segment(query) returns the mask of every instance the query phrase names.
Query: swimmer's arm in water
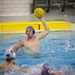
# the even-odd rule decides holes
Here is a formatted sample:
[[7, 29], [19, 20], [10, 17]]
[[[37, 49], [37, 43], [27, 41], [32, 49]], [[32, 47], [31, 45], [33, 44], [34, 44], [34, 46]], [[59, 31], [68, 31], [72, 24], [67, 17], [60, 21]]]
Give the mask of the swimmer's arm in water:
[[19, 48], [23, 46], [22, 41], [23, 40], [19, 40], [17, 44], [13, 47], [14, 52], [16, 52]]
[[44, 37], [50, 32], [49, 28], [47, 24], [43, 18], [40, 18], [40, 20], [43, 24], [45, 31], [41, 32], [42, 33], [37, 34], [37, 37], [40, 39]]
[[28, 70], [28, 68], [24, 68], [22, 69], [17, 66], [13, 65], [13, 70], [23, 72], [27, 72]]
[[62, 75], [62, 72], [57, 70], [55, 70], [54, 75]]
[[23, 68], [25, 69], [19, 69], [16, 71], [23, 72], [27, 72], [28, 70], [28, 68]]

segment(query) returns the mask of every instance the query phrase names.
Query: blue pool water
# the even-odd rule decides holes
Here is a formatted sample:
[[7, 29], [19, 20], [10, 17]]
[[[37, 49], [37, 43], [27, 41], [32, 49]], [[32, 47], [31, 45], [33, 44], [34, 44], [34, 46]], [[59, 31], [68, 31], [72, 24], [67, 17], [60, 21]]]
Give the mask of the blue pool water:
[[[22, 48], [19, 49], [17, 53], [17, 55], [15, 61], [16, 65], [17, 65], [22, 68], [29, 67], [31, 67], [28, 73], [20, 73], [12, 72], [6, 73], [6, 72], [2, 75], [40, 75], [39, 70], [44, 63], [50, 64], [49, 65], [54, 67], [59, 70], [60, 69], [62, 68], [63, 69], [65, 68], [66, 71], [65, 65], [66, 66], [71, 66], [73, 68], [71, 72], [71, 70], [69, 71], [68, 69], [68, 73], [64, 74], [67, 75], [75, 75], [74, 71], [75, 73], [75, 32], [73, 31], [53, 31], [49, 33], [46, 37], [41, 40], [40, 45], [40, 53], [36, 55], [26, 54]], [[8, 34], [6, 35], [0, 35], [0, 62], [4, 61], [5, 60], [4, 55], [5, 50], [11, 46], [15, 44], [21, 39], [27, 36], [24, 35], [26, 34]]]

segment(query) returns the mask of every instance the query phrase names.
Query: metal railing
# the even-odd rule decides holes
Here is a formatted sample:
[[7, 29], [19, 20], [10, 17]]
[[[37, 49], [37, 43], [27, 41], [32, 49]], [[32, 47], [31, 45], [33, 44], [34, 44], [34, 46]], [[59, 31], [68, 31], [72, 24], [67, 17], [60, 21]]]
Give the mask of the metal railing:
[[59, 4], [60, 5], [62, 10], [61, 9], [62, 13], [64, 11], [66, 6], [75, 5], [75, 0], [33, 0], [33, 12], [35, 8], [40, 7], [44, 9], [45, 8], [46, 8], [46, 12], [49, 12], [50, 8], [50, 7], [55, 6], [57, 6]]

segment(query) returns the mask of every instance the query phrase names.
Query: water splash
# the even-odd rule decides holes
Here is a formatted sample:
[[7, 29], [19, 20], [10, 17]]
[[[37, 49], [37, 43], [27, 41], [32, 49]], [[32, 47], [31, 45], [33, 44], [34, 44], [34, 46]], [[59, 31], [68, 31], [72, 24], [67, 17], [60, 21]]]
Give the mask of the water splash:
[[60, 12], [59, 11], [63, 14], [62, 18], [64, 16], [66, 21], [70, 22], [69, 18], [68, 17], [64, 11], [63, 13], [60, 5], [56, 0], [53, 1], [57, 4], [57, 5], [59, 9], [60, 10], [56, 10], [56, 12]]
[[75, 43], [74, 43], [72, 38], [70, 38], [66, 40], [65, 46], [65, 50], [66, 52], [69, 51], [74, 51], [75, 49]]
[[69, 66], [63, 65], [60, 71], [64, 74], [62, 75], [75, 75], [74, 71], [75, 69], [73, 69], [73, 68]]
[[[10, 71], [8, 71], [2, 70], [6, 72], [3, 74], [2, 74], [0, 70], [0, 74], [3, 75], [41, 75], [42, 69], [43, 64], [36, 64], [38, 65], [30, 66], [28, 72], [24, 73], [24, 72]], [[71, 67], [64, 65], [63, 65], [60, 70], [63, 74], [64, 75], [75, 75], [75, 71], [74, 73], [75, 70], [75, 69], [74, 69]], [[55, 66], [54, 68], [56, 69]], [[24, 64], [23, 65], [24, 67]], [[52, 67], [52, 66], [51, 65], [51, 67]]]

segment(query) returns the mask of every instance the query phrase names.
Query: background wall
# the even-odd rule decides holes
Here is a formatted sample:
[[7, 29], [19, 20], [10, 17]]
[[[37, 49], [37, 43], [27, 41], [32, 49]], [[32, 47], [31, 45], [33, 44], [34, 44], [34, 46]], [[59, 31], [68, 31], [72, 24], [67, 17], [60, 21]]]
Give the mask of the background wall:
[[22, 15], [29, 15], [31, 12], [31, 5], [33, 2], [33, 0], [0, 0], [0, 16], [13, 16], [17, 15], [15, 16], [19, 15], [17, 16]]
[[[40, 21], [33, 15], [33, 13], [31, 14], [32, 11], [33, 0], [0, 0], [0, 23], [2, 23], [3, 22], [4, 23], [4, 22], [23, 22], [23, 21], [26, 21], [29, 22], [29, 21]], [[50, 12], [49, 13], [45, 13], [45, 16], [44, 17], [46, 21], [55, 21], [56, 20], [68, 21], [68, 22], [71, 22], [72, 25], [72, 29], [75, 30], [75, 0], [66, 0], [66, 3], [67, 5], [73, 5], [72, 7], [69, 8], [69, 7], [66, 7], [64, 12], [61, 12], [59, 11], [59, 7], [58, 8], [54, 8], [54, 7], [52, 8], [52, 7], [50, 7]], [[19, 23], [20, 24], [20, 26], [19, 26], [18, 25], [16, 26], [16, 24], [13, 24], [14, 26], [10, 28], [7, 27], [8, 23], [7, 23], [7, 25], [5, 24], [5, 25], [4, 24], [0, 24], [0, 33], [1, 31], [8, 31], [9, 30], [10, 33], [10, 30], [14, 30], [15, 29], [16, 30], [16, 29], [19, 30], [20, 28], [22, 31], [23, 29], [22, 30], [20, 26], [22, 26], [22, 28], [24, 27], [21, 25], [21, 23]], [[60, 0], [50, 0], [51, 2], [50, 4], [51, 4], [51, 6], [57, 5], [58, 6], [58, 4], [56, 2], [53, 1], [57, 1], [59, 4], [62, 4], [62, 0], [60, 1]], [[52, 27], [52, 30], [53, 28], [56, 30], [58, 28], [58, 25], [57, 28], [54, 28], [56, 26]], [[42, 0], [37, 0], [37, 1], [42, 1]], [[12, 23], [9, 26], [11, 26], [12, 25]], [[24, 16], [24, 15], [27, 15], [27, 16]], [[61, 27], [63, 29], [63, 27], [62, 27], [63, 25]], [[16, 28], [15, 27], [16, 26]], [[66, 26], [68, 28], [68, 27]], [[24, 29], [24, 30], [26, 30]], [[43, 0], [44, 1], [44, 0]], [[47, 0], [46, 0], [47, 1]], [[71, 2], [72, 1], [72, 2]], [[18, 27], [17, 27], [18, 26]], [[59, 27], [60, 27], [60, 26]], [[64, 26], [65, 27], [65, 26]], [[19, 28], [18, 28], [19, 27]], [[42, 28], [42, 27], [41, 27]], [[18, 28], [18, 29], [17, 29]], [[65, 29], [65, 28], [64, 28]], [[37, 29], [36, 30], [37, 30]], [[41, 30], [42, 30], [42, 29]]]

